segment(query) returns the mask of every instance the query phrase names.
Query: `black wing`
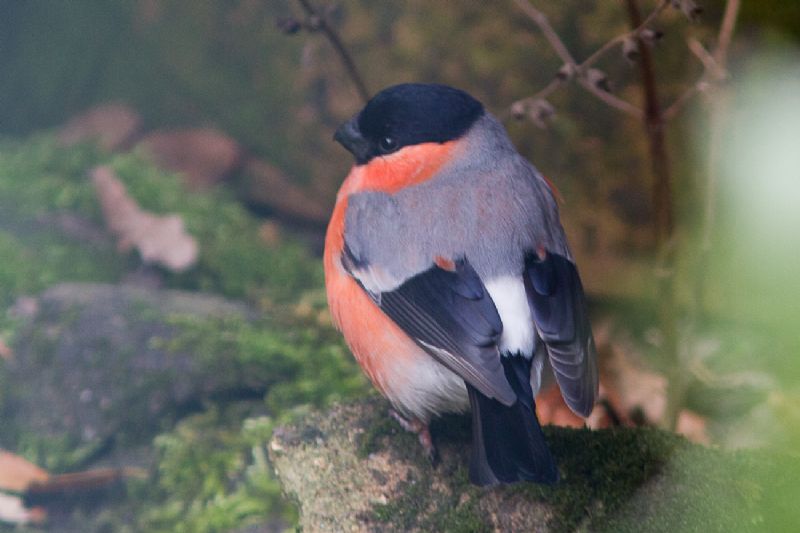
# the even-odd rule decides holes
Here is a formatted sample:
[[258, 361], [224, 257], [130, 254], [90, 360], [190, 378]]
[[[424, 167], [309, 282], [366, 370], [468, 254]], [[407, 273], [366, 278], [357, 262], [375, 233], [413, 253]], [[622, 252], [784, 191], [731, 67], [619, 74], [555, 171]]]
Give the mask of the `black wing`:
[[597, 360], [582, 285], [574, 264], [562, 255], [548, 253], [543, 260], [533, 252], [526, 258], [525, 285], [539, 337], [545, 344], [549, 359], [565, 401], [574, 412], [585, 417], [591, 413], [598, 391]]
[[407, 280], [396, 289], [371, 296], [383, 311], [405, 332], [433, 357], [487, 397], [496, 399], [506, 405], [512, 405], [516, 400], [516, 395], [506, 379], [496, 344], [502, 333], [502, 323], [493, 302], [476, 272], [464, 258], [455, 262], [455, 269], [451, 271], [435, 266]]

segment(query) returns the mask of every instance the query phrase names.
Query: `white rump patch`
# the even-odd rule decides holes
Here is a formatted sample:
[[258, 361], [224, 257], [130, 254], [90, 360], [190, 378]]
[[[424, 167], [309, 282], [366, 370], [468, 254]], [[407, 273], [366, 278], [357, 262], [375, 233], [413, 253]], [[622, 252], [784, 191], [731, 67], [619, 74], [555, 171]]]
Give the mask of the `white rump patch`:
[[510, 353], [514, 354], [519, 353], [526, 357], [532, 357], [534, 346], [534, 329], [532, 317], [522, 277], [502, 276], [485, 282], [486, 288], [495, 305], [503, 325], [503, 332], [499, 344], [500, 354]]

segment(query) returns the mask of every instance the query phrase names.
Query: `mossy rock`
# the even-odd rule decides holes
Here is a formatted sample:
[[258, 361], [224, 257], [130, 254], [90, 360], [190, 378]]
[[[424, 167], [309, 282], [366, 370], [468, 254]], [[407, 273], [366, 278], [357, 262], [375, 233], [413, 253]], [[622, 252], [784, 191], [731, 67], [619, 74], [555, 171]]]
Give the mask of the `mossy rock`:
[[447, 417], [432, 427], [442, 460], [435, 468], [427, 461], [415, 437], [402, 431], [387, 415], [388, 403], [372, 399], [335, 407], [328, 412], [311, 414], [295, 425], [275, 430], [269, 452], [285, 492], [298, 503], [303, 531], [445, 531], [454, 532], [509, 531], [743, 531], [781, 530], [790, 522], [788, 514], [774, 511], [782, 505], [773, 496], [794, 485], [791, 471], [797, 472], [797, 461], [781, 459], [757, 453], [730, 453], [695, 445], [678, 436], [651, 428], [623, 428], [595, 431], [548, 427], [544, 431], [561, 470], [562, 480], [555, 488], [529, 484], [478, 489], [467, 482], [467, 464], [470, 444], [469, 423], [467, 417]]
[[236, 354], [220, 354], [217, 362], [202, 358], [176, 343], [186, 328], [185, 322], [215, 319], [244, 320], [253, 314], [247, 307], [214, 296], [178, 291], [162, 291], [119, 285], [72, 283], [57, 285], [44, 292], [36, 301], [37, 312], [17, 333], [14, 345], [14, 357], [3, 369], [9, 389], [4, 391], [4, 426], [0, 431], [0, 442], [16, 451], [29, 445], [39, 449], [34, 458], [48, 468], [60, 469], [80, 466], [116, 441], [144, 442], [180, 414], [212, 395], [241, 390], [249, 384], [238, 372], [218, 372], [225, 363], [232, 365]]

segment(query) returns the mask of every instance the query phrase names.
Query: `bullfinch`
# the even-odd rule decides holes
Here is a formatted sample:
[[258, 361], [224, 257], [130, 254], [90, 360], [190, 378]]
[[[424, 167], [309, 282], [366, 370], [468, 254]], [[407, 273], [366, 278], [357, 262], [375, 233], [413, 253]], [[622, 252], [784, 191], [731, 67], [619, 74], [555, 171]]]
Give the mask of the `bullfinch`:
[[578, 416], [589, 416], [599, 389], [596, 356], [582, 286], [559, 219], [557, 202], [548, 181], [515, 150], [502, 125], [475, 99], [461, 90], [438, 84], [401, 84], [385, 89], [371, 99], [361, 111], [337, 130], [334, 138], [353, 154], [355, 163], [340, 189], [325, 237], [324, 266], [328, 302], [334, 322], [369, 379], [393, 405], [395, 415], [407, 429], [415, 430], [429, 453], [434, 451], [427, 425], [436, 414], [471, 410], [473, 439], [469, 469], [470, 480], [479, 486], [526, 481], [553, 484], [560, 476], [536, 415], [535, 400], [546, 364], [551, 367], [566, 403]]

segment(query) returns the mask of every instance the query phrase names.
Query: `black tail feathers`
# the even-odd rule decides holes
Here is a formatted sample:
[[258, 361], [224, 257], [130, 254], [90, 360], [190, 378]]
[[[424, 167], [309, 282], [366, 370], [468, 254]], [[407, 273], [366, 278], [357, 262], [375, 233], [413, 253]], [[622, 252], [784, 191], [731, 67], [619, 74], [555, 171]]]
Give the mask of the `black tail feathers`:
[[555, 484], [559, 478], [558, 468], [545, 441], [543, 433], [535, 413], [535, 405], [530, 383], [531, 360], [520, 356], [503, 356], [502, 361], [507, 379], [517, 396], [517, 402], [510, 406], [506, 406], [496, 400], [486, 397], [471, 386], [467, 385], [472, 412], [473, 441], [469, 475], [471, 482], [480, 486], [527, 481], [549, 484]]

